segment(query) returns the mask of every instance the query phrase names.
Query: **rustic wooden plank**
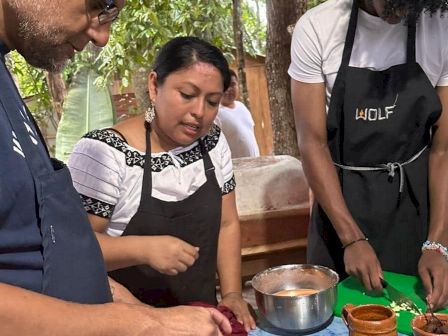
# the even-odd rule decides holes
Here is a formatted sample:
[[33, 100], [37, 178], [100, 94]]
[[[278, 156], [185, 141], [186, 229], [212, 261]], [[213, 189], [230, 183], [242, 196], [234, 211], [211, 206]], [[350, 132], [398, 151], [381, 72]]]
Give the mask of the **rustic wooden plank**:
[[258, 256], [264, 254], [280, 252], [286, 250], [302, 248], [306, 248], [307, 244], [307, 238], [302, 238], [300, 239], [296, 239], [277, 243], [260, 245], [251, 247], [242, 248], [242, 254], [241, 252], [242, 257], [254, 256]]
[[257, 273], [271, 267], [287, 264], [301, 264], [306, 263], [306, 248], [295, 249], [280, 251], [273, 254], [266, 254], [261, 258], [249, 259], [243, 259], [242, 266], [242, 278], [243, 282], [250, 279]]
[[309, 215], [310, 211], [308, 202], [307, 203], [293, 206], [286, 208], [270, 210], [260, 211], [256, 213], [250, 213], [245, 214], [240, 212], [239, 217], [240, 221], [248, 221], [268, 219], [281, 218], [293, 216], [305, 216]]

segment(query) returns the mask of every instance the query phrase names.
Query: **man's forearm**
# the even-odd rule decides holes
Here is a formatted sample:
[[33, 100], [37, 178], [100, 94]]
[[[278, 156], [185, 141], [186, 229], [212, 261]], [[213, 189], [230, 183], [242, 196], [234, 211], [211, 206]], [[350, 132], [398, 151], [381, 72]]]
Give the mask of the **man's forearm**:
[[429, 186], [430, 208], [430, 223], [428, 236], [428, 240], [439, 242], [446, 246], [448, 245], [448, 151], [439, 151], [431, 151], [429, 165]]
[[[0, 335], [5, 336], [55, 336], [88, 336], [117, 335], [121, 336], [128, 335], [133, 335], [131, 320], [137, 322], [139, 315], [144, 315], [137, 305], [118, 304], [114, 303], [99, 305], [85, 305], [67, 302], [12, 286], [0, 283]], [[66, 289], [70, 291], [70, 285]], [[155, 328], [157, 323], [154, 320]], [[145, 321], [148, 325], [150, 321]]]
[[347, 244], [354, 240], [361, 238], [363, 234], [348, 209], [342, 194], [339, 180], [328, 149], [325, 145], [320, 145], [317, 143], [311, 143], [304, 141], [301, 145], [302, 162], [307, 179], [316, 199], [325, 211], [332, 223], [342, 243]]

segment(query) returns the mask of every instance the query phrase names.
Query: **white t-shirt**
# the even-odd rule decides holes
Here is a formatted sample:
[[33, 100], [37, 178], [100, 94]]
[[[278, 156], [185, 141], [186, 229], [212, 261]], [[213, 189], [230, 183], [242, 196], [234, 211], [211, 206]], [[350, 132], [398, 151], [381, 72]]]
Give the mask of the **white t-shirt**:
[[[306, 12], [299, 20], [294, 29], [291, 46], [291, 64], [288, 71], [289, 75], [295, 80], [308, 83], [316, 83], [325, 82], [327, 91], [327, 107], [329, 102], [335, 79], [341, 63], [351, 10], [352, 0], [327, 0], [326, 2]], [[355, 67], [366, 68], [377, 71], [386, 69], [394, 65], [406, 62], [407, 27], [403, 23], [395, 24], [389, 24], [379, 17], [373, 16], [360, 9], [358, 19], [356, 34], [349, 66]], [[434, 86], [448, 86], [448, 16], [441, 17], [439, 12], [431, 16], [424, 12], [417, 23], [416, 40], [416, 59]]]
[[256, 157], [260, 156], [259, 149], [254, 132], [254, 122], [250, 112], [242, 102], [235, 101], [235, 107], [231, 108], [221, 105], [215, 121], [221, 128], [226, 137], [232, 154], [232, 158], [247, 157]]
[[[112, 236], [120, 236], [137, 210], [140, 202], [145, 154], [130, 146], [122, 139], [114, 133], [108, 130], [95, 130], [84, 136], [75, 146], [68, 163], [74, 185], [81, 197], [85, 208], [88, 213], [111, 219], [106, 232]], [[198, 141], [189, 146], [177, 148], [168, 152], [152, 153], [152, 197], [169, 202], [181, 201], [191, 195], [206, 182], [202, 156]], [[218, 125], [214, 125], [208, 135], [203, 138], [205, 145], [215, 169], [217, 181], [222, 190], [222, 195], [227, 194], [235, 189], [235, 184], [230, 151], [226, 140]]]

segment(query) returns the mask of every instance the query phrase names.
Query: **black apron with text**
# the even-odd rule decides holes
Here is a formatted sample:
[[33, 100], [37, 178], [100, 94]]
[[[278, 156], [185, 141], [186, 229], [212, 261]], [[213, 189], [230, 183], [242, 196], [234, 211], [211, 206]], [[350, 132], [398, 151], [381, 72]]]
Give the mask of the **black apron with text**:
[[137, 213], [133, 216], [122, 235], [134, 235], [138, 236], [147, 235], [169, 235], [181, 239], [194, 246], [200, 247], [199, 256], [193, 266], [175, 276], [164, 275], [146, 265], [140, 265], [117, 270], [109, 273], [111, 277], [127, 287], [135, 296], [145, 303], [156, 306], [170, 306], [189, 303], [195, 301], [200, 301], [216, 305], [216, 288], [217, 248], [221, 217], [222, 193], [215, 176], [214, 167], [204, 143], [200, 138], [199, 142], [207, 181], [193, 194], [184, 200], [176, 202], [167, 202], [152, 197], [152, 180], [150, 126], [147, 126], [146, 135], [146, 151], [140, 204]]
[[[428, 171], [431, 128], [440, 116], [442, 108], [436, 91], [420, 66], [415, 60], [415, 19], [409, 18], [407, 44], [407, 62], [381, 71], [377, 71], [349, 66], [357, 24], [359, 0], [354, 0], [341, 64], [333, 89], [328, 113], [327, 126], [328, 143], [333, 160], [337, 166], [342, 191], [348, 209], [376, 252], [383, 270], [416, 275], [422, 244], [426, 239], [428, 230]], [[315, 203], [312, 212], [308, 240], [308, 262], [327, 266], [336, 270], [342, 277], [346, 276], [343, 261], [343, 251], [341, 243], [330, 221], [319, 204]], [[372, 48], [381, 48], [372, 44]]]
[[[49, 158], [48, 153], [40, 146], [46, 146], [42, 136], [31, 115], [24, 105], [2, 60], [0, 64], [0, 72], [1, 102], [6, 112], [7, 117], [18, 140], [34, 182], [38, 221], [42, 238], [43, 269], [42, 282], [38, 286], [43, 294], [69, 301], [92, 304], [109, 302], [112, 300], [101, 250], [92, 230], [78, 194], [73, 187], [69, 171], [63, 163]], [[11, 213], [8, 220], [19, 222], [20, 214]]]

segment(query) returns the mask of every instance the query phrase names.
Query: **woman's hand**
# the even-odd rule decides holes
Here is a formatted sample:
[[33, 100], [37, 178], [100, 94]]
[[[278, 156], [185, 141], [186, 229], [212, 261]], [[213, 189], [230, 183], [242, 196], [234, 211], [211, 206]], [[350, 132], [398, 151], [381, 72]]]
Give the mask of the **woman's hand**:
[[243, 324], [246, 331], [254, 330], [256, 327], [255, 321], [251, 314], [249, 310], [249, 305], [242, 297], [241, 293], [233, 292], [224, 295], [221, 301], [218, 306], [221, 305], [228, 307], [233, 313], [239, 322]]
[[344, 249], [344, 263], [346, 272], [350, 275], [354, 276], [360, 280], [368, 291], [374, 290], [378, 291], [382, 290], [381, 278], [383, 278], [383, 274], [381, 266], [375, 252], [370, 244], [366, 241], [358, 241]]
[[182, 240], [172, 236], [163, 235], [165, 236], [142, 236], [140, 241], [141, 243], [135, 248], [139, 249], [139, 259], [142, 264], [147, 264], [159, 272], [168, 275], [176, 275], [180, 272], [187, 271], [188, 267], [192, 266], [199, 256], [199, 248], [193, 246]]
[[436, 251], [427, 250], [423, 252], [418, 265], [418, 271], [427, 294], [427, 302], [431, 305], [434, 310], [442, 309], [448, 306], [448, 262], [442, 254]]

